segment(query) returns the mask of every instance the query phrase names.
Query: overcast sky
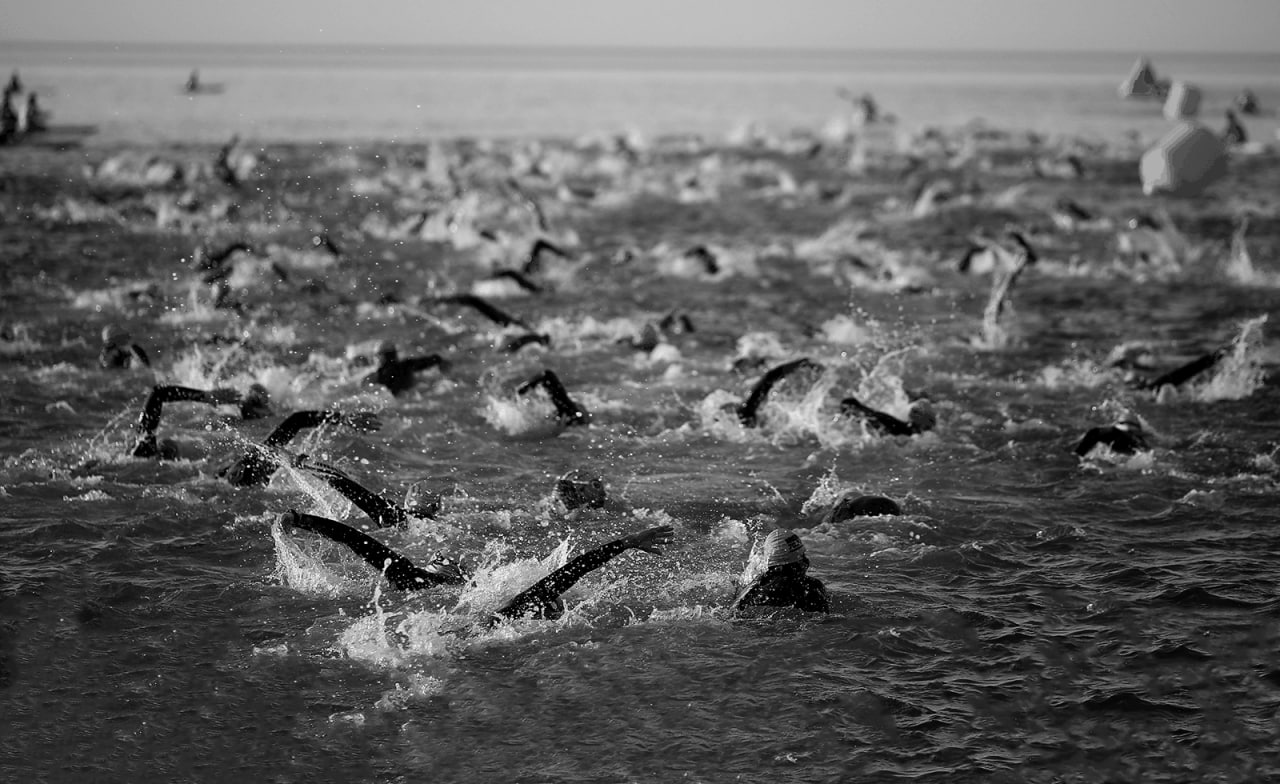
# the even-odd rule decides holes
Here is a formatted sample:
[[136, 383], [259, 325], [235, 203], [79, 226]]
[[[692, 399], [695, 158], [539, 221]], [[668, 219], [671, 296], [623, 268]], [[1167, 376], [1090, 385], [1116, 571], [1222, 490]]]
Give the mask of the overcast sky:
[[859, 49], [1084, 49], [1126, 52], [1229, 50], [1280, 53], [1280, 0], [833, 0], [435, 0], [141, 0], [0, 0], [0, 40], [332, 44], [724, 46]]

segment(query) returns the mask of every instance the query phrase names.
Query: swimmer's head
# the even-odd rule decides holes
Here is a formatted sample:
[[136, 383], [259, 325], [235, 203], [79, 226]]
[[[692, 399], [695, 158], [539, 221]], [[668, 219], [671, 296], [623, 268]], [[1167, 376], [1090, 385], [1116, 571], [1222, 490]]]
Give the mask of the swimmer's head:
[[804, 545], [799, 536], [793, 532], [785, 529], [775, 529], [766, 536], [763, 545], [763, 553], [767, 568], [797, 564], [807, 568], [808, 562]]
[[593, 472], [583, 469], [573, 469], [557, 479], [554, 493], [569, 511], [581, 507], [600, 507], [605, 503], [606, 497], [604, 483], [601, 477]]
[[837, 501], [832, 510], [830, 522], [837, 523], [858, 517], [889, 515], [898, 515], [902, 513], [900, 506], [893, 500], [884, 496], [866, 495], [860, 495], [851, 493], [843, 496]]
[[239, 404], [243, 420], [249, 420], [263, 418], [271, 414], [271, 408], [269, 392], [262, 384], [253, 383]]
[[380, 362], [386, 362], [395, 361], [398, 357], [398, 352], [396, 346], [392, 341], [386, 340], [381, 343], [378, 348], [377, 353]]

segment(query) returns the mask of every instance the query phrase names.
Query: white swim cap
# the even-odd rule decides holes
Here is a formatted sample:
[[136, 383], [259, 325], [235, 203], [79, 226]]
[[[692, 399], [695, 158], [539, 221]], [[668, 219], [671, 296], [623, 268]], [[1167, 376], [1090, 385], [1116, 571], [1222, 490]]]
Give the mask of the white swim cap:
[[775, 529], [769, 533], [764, 541], [764, 553], [767, 565], [769, 567], [801, 562], [805, 557], [805, 547], [799, 536], [793, 532], [785, 529]]

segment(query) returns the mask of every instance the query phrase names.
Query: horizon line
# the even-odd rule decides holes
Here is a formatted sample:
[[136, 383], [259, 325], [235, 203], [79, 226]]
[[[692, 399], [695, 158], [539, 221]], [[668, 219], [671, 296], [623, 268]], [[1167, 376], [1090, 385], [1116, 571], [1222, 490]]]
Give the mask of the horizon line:
[[790, 45], [652, 44], [445, 43], [437, 42], [404, 43], [341, 42], [191, 41], [166, 41], [75, 39], [0, 39], [0, 45], [96, 46], [101, 47], [132, 46], [158, 48], [180, 47], [213, 48], [357, 49], [364, 50], [395, 49], [404, 50], [441, 49], [458, 51], [515, 50], [530, 52], [648, 52], [751, 53], [766, 52], [778, 54], [1046, 54], [1081, 54], [1144, 57], [1164, 55], [1214, 55], [1229, 54], [1246, 57], [1280, 57], [1278, 51], [1215, 49], [1138, 49], [1086, 48], [1072, 49], [1033, 47], [1018, 48], [998, 47], [947, 47], [925, 48], [872, 46], [868, 47], [843, 47]]

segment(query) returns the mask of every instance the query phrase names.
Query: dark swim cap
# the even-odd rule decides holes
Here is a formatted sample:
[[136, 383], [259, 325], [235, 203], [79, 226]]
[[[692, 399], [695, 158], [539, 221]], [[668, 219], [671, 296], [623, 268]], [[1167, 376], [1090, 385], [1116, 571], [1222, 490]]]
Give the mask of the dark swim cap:
[[892, 499], [882, 496], [848, 494], [838, 500], [833, 509], [831, 516], [831, 522], [836, 523], [857, 517], [889, 515], [898, 515], [902, 513], [900, 506]]

